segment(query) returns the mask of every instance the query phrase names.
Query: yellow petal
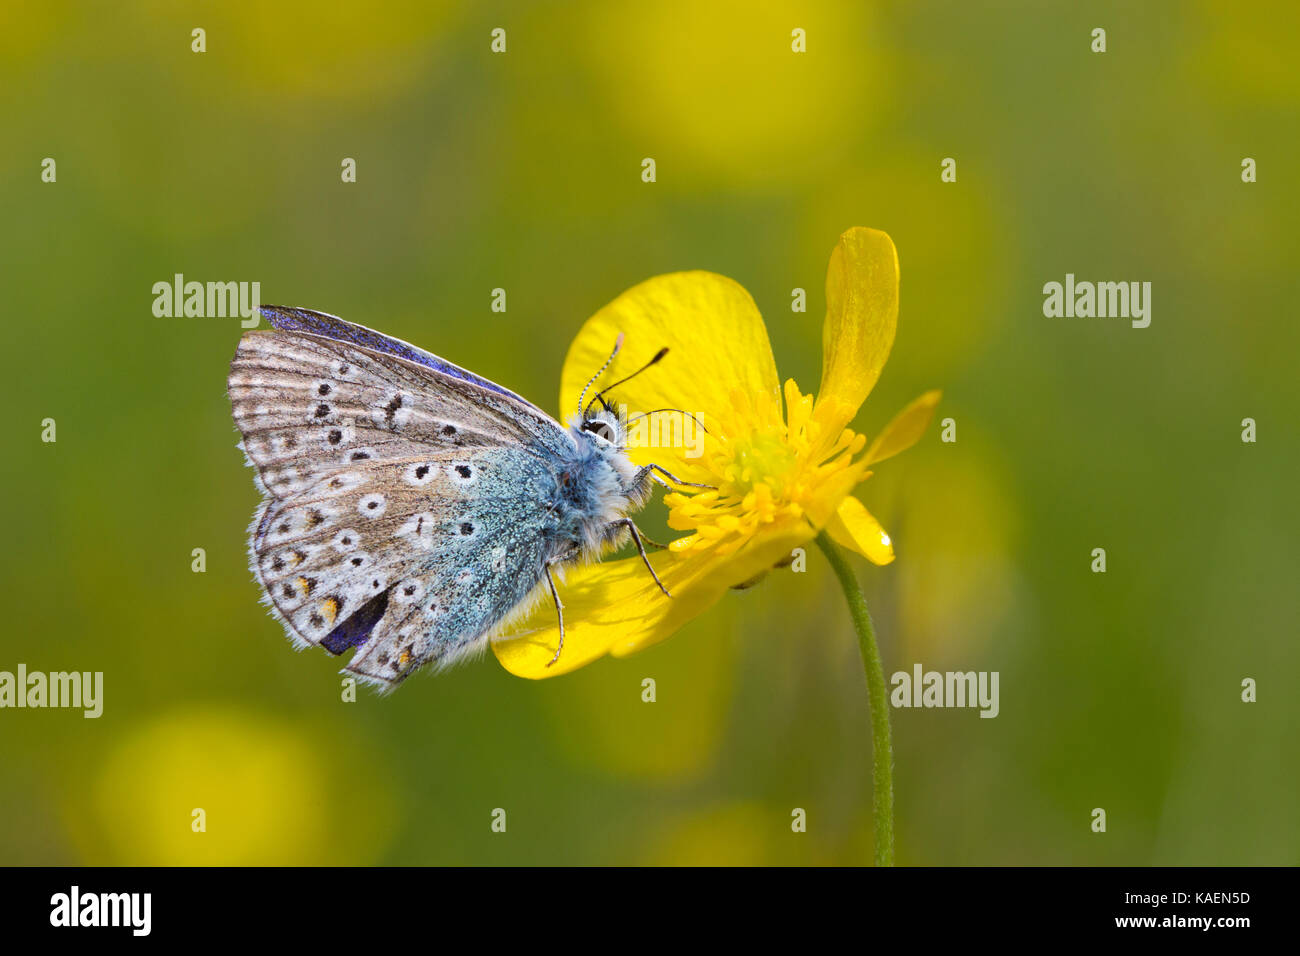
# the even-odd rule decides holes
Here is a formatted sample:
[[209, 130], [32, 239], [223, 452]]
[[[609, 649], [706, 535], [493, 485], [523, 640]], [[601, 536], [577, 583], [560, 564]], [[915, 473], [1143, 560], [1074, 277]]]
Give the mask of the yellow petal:
[[866, 452], [865, 463], [870, 464], [889, 458], [911, 447], [921, 438], [928, 427], [936, 407], [942, 396], [941, 390], [931, 390], [914, 400], [893, 418], [876, 438]]
[[557, 676], [583, 666], [626, 644], [638, 646], [662, 640], [692, 617], [709, 607], [726, 588], [693, 587], [702, 583], [711, 561], [705, 556], [658, 555], [652, 558], [657, 572], [674, 597], [666, 597], [655, 584], [639, 557], [609, 561], [566, 571], [566, 583], [559, 588], [565, 619], [564, 647], [558, 660], [551, 666], [558, 643], [557, 617], [549, 592], [518, 635], [492, 643], [493, 650], [502, 666], [518, 676], [536, 679]]
[[854, 488], [873, 474], [867, 469], [867, 464], [865, 460], [856, 462], [823, 479], [816, 494], [804, 503], [807, 518], [816, 529], [827, 528], [832, 524], [844, 501], [850, 497]]
[[[612, 405], [625, 407], [629, 416], [662, 408], [680, 409], [703, 418], [707, 428], [710, 414], [729, 408], [732, 390], [772, 395], [779, 410], [779, 380], [763, 320], [749, 293], [733, 280], [707, 271], [662, 274], [632, 287], [588, 319], [571, 344], [561, 375], [560, 408], [564, 421], [576, 410], [580, 392], [608, 357], [620, 333], [625, 337], [622, 351], [586, 397], [589, 403], [596, 391], [637, 370], [665, 346], [670, 351], [658, 364], [605, 395]], [[629, 454], [640, 464], [655, 462], [677, 472], [674, 463], [689, 472], [701, 456], [704, 437], [685, 416], [667, 413], [655, 417], [655, 430], [630, 424]]]
[[756, 539], [735, 553], [722, 555], [711, 549], [653, 553], [649, 558], [672, 597], [665, 596], [652, 579], [639, 556], [568, 569], [565, 582], [558, 588], [564, 608], [565, 642], [559, 660], [550, 665], [558, 645], [556, 614], [549, 592], [514, 632], [493, 642], [491, 647], [502, 666], [517, 676], [535, 679], [552, 677], [575, 670], [609, 653], [621, 657], [662, 641], [694, 617], [704, 612], [733, 586], [747, 581], [789, 557], [794, 548], [807, 543], [813, 532], [805, 523], [792, 523]]
[[877, 520], [855, 497], [849, 496], [843, 500], [836, 514], [827, 525], [827, 531], [835, 542], [859, 553], [877, 565], [887, 565], [895, 559], [891, 539]]
[[842, 426], [852, 418], [877, 381], [894, 342], [897, 321], [899, 268], [895, 245], [885, 232], [856, 226], [843, 234], [832, 253], [826, 281], [827, 312], [823, 332], [823, 369], [817, 409], [835, 426]]

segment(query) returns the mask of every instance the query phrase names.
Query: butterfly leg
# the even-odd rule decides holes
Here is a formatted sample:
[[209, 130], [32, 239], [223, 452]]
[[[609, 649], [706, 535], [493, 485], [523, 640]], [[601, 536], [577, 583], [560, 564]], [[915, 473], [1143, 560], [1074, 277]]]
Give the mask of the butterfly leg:
[[564, 637], [564, 624], [563, 605], [559, 597], [550, 568], [550, 563], [544, 564], [544, 570], [556, 608], [558, 620], [559, 638], [557, 649], [553, 657], [546, 666], [552, 666], [559, 658], [563, 649]]
[[[657, 464], [649, 464], [641, 468], [634, 476], [633, 482], [637, 484], [653, 475], [654, 480], [665, 487], [672, 488], [673, 486], [692, 487], [705, 489], [716, 490], [716, 486], [703, 483], [688, 482], [680, 479]], [[670, 481], [664, 482], [658, 475], [654, 475], [653, 472], [658, 472]]]
[[644, 543], [647, 547], [657, 550], [667, 550], [669, 546], [652, 538], [641, 531], [641, 536]]
[[628, 529], [642, 559], [656, 583], [666, 596], [672, 598], [671, 594], [661, 581], [648, 559], [640, 531], [631, 519], [625, 517], [614, 522], [611, 524], [624, 526]]

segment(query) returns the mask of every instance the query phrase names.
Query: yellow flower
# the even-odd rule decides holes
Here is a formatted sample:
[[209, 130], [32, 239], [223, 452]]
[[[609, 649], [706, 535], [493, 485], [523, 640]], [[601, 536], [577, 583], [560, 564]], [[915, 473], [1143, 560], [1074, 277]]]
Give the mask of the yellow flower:
[[569, 349], [562, 376], [562, 406], [569, 407], [620, 332], [627, 342], [609, 381], [643, 365], [664, 345], [671, 349], [664, 361], [616, 389], [608, 397], [635, 414], [676, 408], [697, 416], [704, 427], [700, 442], [680, 441], [681, 413], [657, 412], [647, 420], [672, 442], [628, 448], [637, 464], [656, 463], [682, 480], [713, 486], [712, 490], [682, 488], [665, 495], [671, 529], [688, 532], [650, 559], [672, 598], [664, 597], [638, 556], [572, 569], [561, 591], [566, 625], [563, 653], [551, 667], [559, 636], [552, 604], [543, 601], [515, 635], [492, 644], [499, 661], [514, 674], [535, 679], [574, 670], [608, 653], [621, 657], [664, 639], [734, 586], [747, 584], [783, 562], [825, 528], [835, 541], [882, 565], [894, 560], [890, 537], [850, 491], [871, 474], [869, 467], [913, 445], [925, 431], [941, 393], [929, 391], [906, 407], [872, 443], [847, 428], [881, 373], [895, 337], [898, 302], [898, 262], [892, 239], [881, 231], [855, 227], [842, 235], [831, 256], [827, 277], [821, 393], [815, 401], [790, 380], [781, 388], [763, 320], [750, 295], [734, 281], [706, 271], [676, 273], [652, 278], [625, 292], [587, 321]]

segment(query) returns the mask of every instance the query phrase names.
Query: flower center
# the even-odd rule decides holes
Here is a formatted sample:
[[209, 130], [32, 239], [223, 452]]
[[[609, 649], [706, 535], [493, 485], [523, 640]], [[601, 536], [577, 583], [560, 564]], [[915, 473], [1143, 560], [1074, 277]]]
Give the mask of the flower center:
[[801, 522], [813, 530], [823, 525], [855, 483], [863, 477], [862, 465], [851, 460], [865, 445], [865, 438], [833, 423], [845, 420], [830, 409], [830, 414], [814, 413], [813, 396], [801, 394], [793, 379], [785, 384], [785, 416], [775, 395], [753, 395], [736, 390], [730, 394], [730, 407], [717, 414], [703, 463], [717, 489], [694, 494], [675, 492], [665, 496], [671, 528], [695, 533], [671, 542], [672, 549], [679, 552], [695, 548], [716, 548], [721, 555], [739, 549], [759, 532]]
[[771, 491], [778, 494], [783, 491], [786, 480], [796, 462], [796, 456], [791, 447], [776, 436], [769, 434], [752, 435], [748, 442], [737, 442], [733, 459], [727, 467], [727, 477], [736, 494], [743, 497], [760, 485], [767, 485]]

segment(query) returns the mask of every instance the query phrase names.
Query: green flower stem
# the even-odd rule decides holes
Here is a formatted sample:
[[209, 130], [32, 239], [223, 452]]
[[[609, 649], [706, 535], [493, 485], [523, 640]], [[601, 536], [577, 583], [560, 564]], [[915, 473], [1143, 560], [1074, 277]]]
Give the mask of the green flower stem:
[[893, 790], [892, 780], [893, 758], [885, 677], [869, 610], [857, 580], [843, 553], [823, 530], [816, 539], [843, 589], [859, 641], [868, 690], [873, 746], [873, 802], [875, 845], [875, 862], [877, 866], [894, 866]]

